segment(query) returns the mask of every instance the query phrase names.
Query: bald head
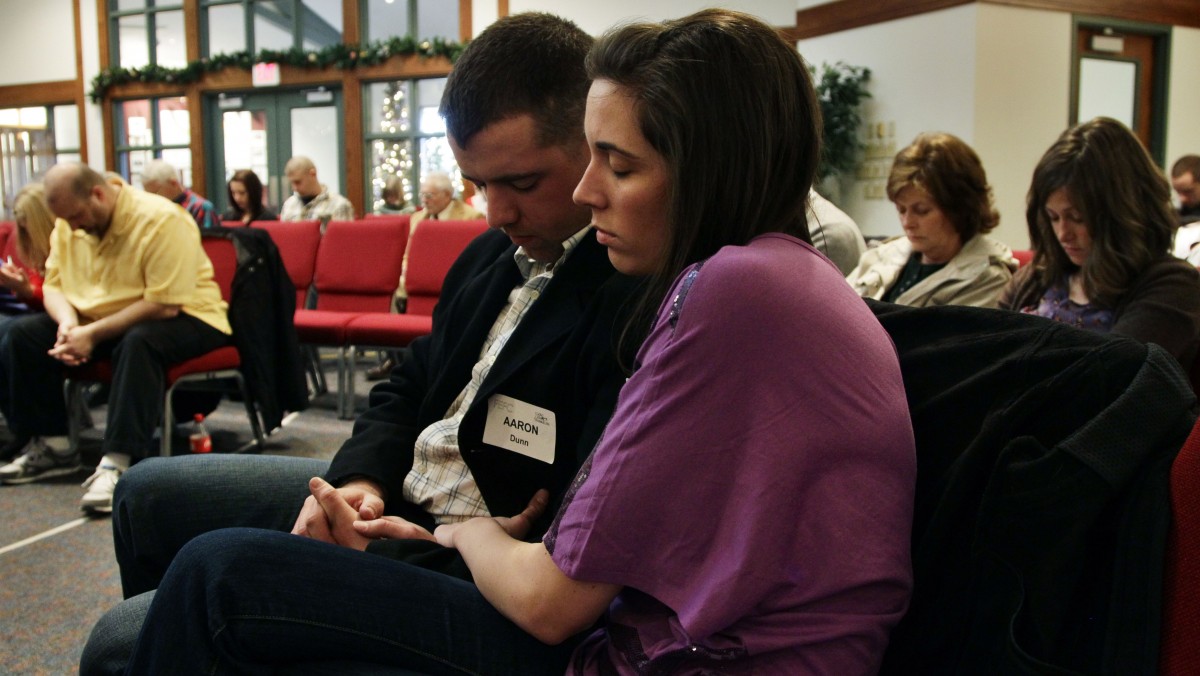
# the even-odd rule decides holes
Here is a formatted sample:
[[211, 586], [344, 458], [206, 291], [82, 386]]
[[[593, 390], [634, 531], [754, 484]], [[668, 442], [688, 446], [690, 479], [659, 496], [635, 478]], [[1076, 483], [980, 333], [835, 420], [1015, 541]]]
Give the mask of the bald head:
[[64, 163], [53, 166], [46, 174], [44, 180], [47, 204], [54, 215], [68, 223], [72, 229], [81, 230], [101, 237], [107, 229], [116, 203], [119, 189], [109, 184], [101, 174], [80, 163]]
[[321, 186], [317, 178], [317, 172], [315, 166], [309, 158], [304, 156], [294, 156], [285, 164], [285, 176], [296, 193], [305, 198], [316, 197], [321, 191]]

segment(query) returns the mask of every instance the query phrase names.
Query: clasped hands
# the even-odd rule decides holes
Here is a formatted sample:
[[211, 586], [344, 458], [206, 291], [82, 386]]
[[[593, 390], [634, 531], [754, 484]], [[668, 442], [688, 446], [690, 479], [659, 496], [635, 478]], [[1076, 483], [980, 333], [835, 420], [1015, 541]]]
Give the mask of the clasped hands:
[[[382, 539], [419, 539], [433, 541], [450, 548], [455, 548], [455, 539], [459, 531], [467, 522], [438, 526], [433, 533], [400, 517], [383, 515], [384, 499], [368, 484], [352, 481], [340, 488], [336, 488], [322, 479], [314, 476], [309, 482], [311, 495], [307, 498], [291, 532], [295, 534], [364, 551], [371, 541]], [[521, 539], [528, 533], [532, 525], [545, 510], [548, 503], [548, 491], [538, 490], [524, 511], [512, 517], [479, 517], [495, 521], [512, 538]]]
[[77, 366], [87, 363], [92, 355], [95, 345], [92, 332], [88, 326], [82, 326], [72, 322], [61, 322], [58, 328], [55, 345], [48, 351], [49, 355], [69, 366]]

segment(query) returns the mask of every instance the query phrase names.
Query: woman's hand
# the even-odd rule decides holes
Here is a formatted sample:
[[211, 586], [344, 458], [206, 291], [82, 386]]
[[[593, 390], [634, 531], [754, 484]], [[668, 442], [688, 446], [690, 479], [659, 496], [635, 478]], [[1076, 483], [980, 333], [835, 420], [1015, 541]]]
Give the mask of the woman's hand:
[[4, 264], [0, 269], [0, 285], [10, 290], [18, 297], [27, 299], [33, 295], [32, 285], [29, 280], [24, 270], [15, 265], [9, 264]]
[[[534, 522], [544, 513], [549, 501], [549, 494], [547, 490], [541, 488], [533, 497], [525, 509], [520, 513], [511, 517], [479, 517], [494, 521], [499, 526], [513, 539], [522, 540], [530, 530]], [[459, 531], [469, 521], [455, 524], [448, 524], [440, 526], [434, 531], [434, 538], [445, 547], [456, 548], [455, 540]]]

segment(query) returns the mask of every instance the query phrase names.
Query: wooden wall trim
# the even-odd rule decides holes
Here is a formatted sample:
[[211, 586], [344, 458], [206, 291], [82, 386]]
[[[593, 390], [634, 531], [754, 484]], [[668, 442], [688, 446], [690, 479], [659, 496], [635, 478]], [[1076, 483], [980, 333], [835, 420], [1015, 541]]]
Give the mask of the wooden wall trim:
[[786, 32], [790, 39], [799, 40], [843, 31], [971, 3], [971, 0], [838, 0], [797, 11], [795, 29]]
[[459, 0], [459, 42], [465, 42], [471, 39], [473, 34], [472, 0]]
[[85, 165], [88, 161], [88, 152], [86, 114], [86, 106], [87, 100], [83, 72], [83, 62], [81, 5], [76, 1], [73, 5], [73, 18], [75, 38], [76, 67], [75, 92], [74, 101], [76, 105], [80, 148], [80, 158]]
[[[789, 39], [798, 40], [830, 34], [972, 3], [973, 0], [837, 0], [820, 5], [796, 11], [796, 27], [782, 31]], [[1135, 3], [1124, 0], [978, 0], [979, 3], [1075, 13], [1150, 23], [1200, 28], [1200, 13], [1196, 9], [1196, 0], [1141, 0]]]
[[[102, 131], [104, 143], [104, 167], [108, 170], [115, 170], [116, 166], [115, 135], [113, 109], [110, 98], [106, 98], [99, 104], [102, 121]], [[106, 0], [96, 0], [99, 63], [101, 70], [111, 67], [109, 25], [107, 4]]]
[[10, 85], [0, 86], [0, 100], [5, 108], [16, 107], [70, 103], [77, 103], [79, 88], [79, 80], [77, 79], [30, 84]]

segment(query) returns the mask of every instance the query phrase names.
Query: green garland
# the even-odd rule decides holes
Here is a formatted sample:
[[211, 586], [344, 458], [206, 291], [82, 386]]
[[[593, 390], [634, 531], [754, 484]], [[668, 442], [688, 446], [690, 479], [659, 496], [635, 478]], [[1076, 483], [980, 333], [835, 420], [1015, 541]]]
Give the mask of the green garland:
[[447, 57], [453, 64], [465, 48], [465, 44], [437, 38], [420, 41], [406, 36], [373, 42], [363, 45], [336, 44], [314, 51], [292, 48], [284, 51], [262, 50], [256, 55], [243, 51], [227, 54], [220, 54], [190, 62], [184, 68], [171, 68], [156, 66], [137, 68], [116, 67], [103, 70], [92, 81], [92, 89], [89, 95], [93, 103], [99, 103], [109, 88], [134, 82], [149, 83], [191, 83], [200, 79], [203, 74], [234, 67], [249, 71], [255, 63], [277, 63], [306, 68], [322, 68], [333, 66], [343, 69], [352, 69], [360, 65], [368, 66], [379, 64], [394, 56]]

